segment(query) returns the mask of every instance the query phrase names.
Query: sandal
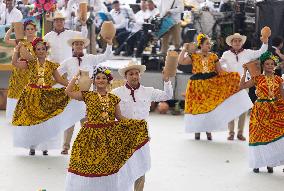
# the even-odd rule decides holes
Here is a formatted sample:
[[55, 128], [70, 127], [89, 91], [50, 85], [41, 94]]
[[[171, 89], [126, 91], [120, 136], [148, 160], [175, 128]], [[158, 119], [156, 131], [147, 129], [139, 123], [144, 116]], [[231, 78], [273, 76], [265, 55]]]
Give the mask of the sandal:
[[29, 154], [29, 155], [34, 156], [35, 154], [35, 149], [30, 149]]
[[234, 132], [230, 132], [228, 138], [227, 136], [227, 140], [232, 141], [234, 140]]
[[246, 141], [246, 139], [242, 134], [238, 134], [237, 136], [238, 140], [242, 141]]
[[267, 167], [268, 173], [273, 173], [273, 167]]
[[195, 140], [200, 140], [200, 133], [195, 133]]
[[61, 151], [61, 154], [64, 155], [68, 155], [68, 151], [69, 150], [65, 149]]
[[254, 168], [253, 171], [255, 173], [259, 173], [259, 168]]
[[211, 141], [212, 140], [212, 136], [211, 132], [206, 132], [207, 137], [208, 138], [206, 139]]

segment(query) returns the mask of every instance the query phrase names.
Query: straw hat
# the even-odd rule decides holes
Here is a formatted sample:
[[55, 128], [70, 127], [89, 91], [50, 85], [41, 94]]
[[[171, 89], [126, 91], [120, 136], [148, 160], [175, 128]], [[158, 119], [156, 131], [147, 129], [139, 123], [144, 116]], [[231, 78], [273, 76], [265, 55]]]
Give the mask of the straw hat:
[[54, 13], [54, 15], [48, 18], [47, 19], [47, 20], [52, 21], [54, 21], [56, 19], [66, 19], [66, 17], [60, 12], [58, 11]]
[[231, 43], [233, 39], [241, 39], [242, 40], [242, 44], [244, 44], [246, 41], [247, 37], [243, 35], [238, 34], [240, 33], [236, 33], [232, 35], [231, 35], [226, 38], [226, 43], [230, 46], [232, 46]]
[[75, 42], [84, 42], [84, 47], [87, 47], [89, 45], [90, 41], [89, 39], [83, 37], [78, 35], [79, 36], [76, 36], [68, 40], [67, 42], [69, 46], [73, 46], [71, 45]]
[[123, 68], [119, 69], [118, 71], [120, 75], [120, 76], [125, 77], [125, 73], [130, 70], [135, 69], [139, 70], [141, 75], [142, 74], [145, 72], [146, 68], [146, 66], [144, 65], [139, 65], [135, 62], [134, 61], [130, 61], [128, 65]]

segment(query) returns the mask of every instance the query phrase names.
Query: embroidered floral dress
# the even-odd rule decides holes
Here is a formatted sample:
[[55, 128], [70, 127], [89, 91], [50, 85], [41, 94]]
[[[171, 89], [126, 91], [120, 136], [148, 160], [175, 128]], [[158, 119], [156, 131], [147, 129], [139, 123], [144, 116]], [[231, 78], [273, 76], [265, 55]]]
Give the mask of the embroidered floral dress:
[[216, 64], [218, 61], [218, 56], [213, 53], [209, 53], [209, 55], [205, 57], [199, 53], [195, 53], [191, 55], [193, 71], [192, 69], [193, 75], [188, 82], [186, 91], [185, 104], [185, 113], [194, 115], [199, 114], [207, 113], [215, 109], [219, 105], [226, 99], [237, 92], [239, 91], [240, 75], [236, 72], [225, 73], [218, 75], [216, 69]]
[[255, 168], [266, 166], [275, 166], [283, 164], [284, 160], [284, 156], [283, 152], [284, 148], [284, 143], [283, 139], [284, 133], [284, 101], [280, 94], [280, 87], [283, 81], [281, 77], [275, 75], [271, 76], [259, 75], [261, 76], [253, 77], [256, 85], [256, 94], [258, 98], [254, 104], [251, 114], [249, 128], [249, 135], [250, 157], [250, 167]]
[[268, 77], [264, 75], [261, 75], [254, 78], [256, 86], [256, 94], [258, 98], [253, 107], [250, 119], [250, 127], [249, 131], [250, 135], [250, 139], [249, 140], [250, 146], [265, 145], [277, 140], [283, 137], [284, 133], [284, 101], [281, 97], [280, 92], [280, 87], [283, 81], [281, 77], [277, 76]]
[[65, 93], [63, 88], [52, 88], [53, 78], [53, 73], [60, 65], [46, 60], [43, 66], [40, 65], [37, 60], [35, 60], [28, 63], [28, 70], [30, 74], [28, 85], [25, 87], [18, 101], [13, 117], [12, 124], [16, 126], [29, 126], [39, 124], [46, 121], [51, 118], [63, 112], [68, 103], [70, 99]]
[[[79, 175], [83, 177], [97, 177], [108, 176], [117, 173], [133, 154], [147, 143], [149, 139], [148, 136], [147, 125], [146, 121], [142, 120], [124, 119], [126, 120], [115, 121], [115, 106], [119, 103], [120, 99], [115, 95], [110, 93], [106, 96], [100, 96], [97, 92], [86, 91], [82, 93], [83, 99], [87, 107], [87, 120], [81, 129], [73, 145], [69, 167], [69, 173]], [[72, 186], [72, 178], [67, 184], [70, 190]], [[99, 184], [103, 184], [103, 180], [101, 180]], [[93, 180], [86, 180], [87, 182]], [[104, 184], [110, 183], [109, 181]]]

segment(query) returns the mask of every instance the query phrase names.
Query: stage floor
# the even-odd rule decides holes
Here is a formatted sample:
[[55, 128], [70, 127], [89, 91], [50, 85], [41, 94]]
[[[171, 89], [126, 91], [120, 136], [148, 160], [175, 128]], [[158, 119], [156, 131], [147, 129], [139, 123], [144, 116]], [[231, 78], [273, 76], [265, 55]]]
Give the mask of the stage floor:
[[[213, 133], [213, 142], [205, 140], [205, 134], [202, 134], [200, 141], [195, 141], [192, 134], [185, 134], [183, 126], [183, 116], [161, 115], [155, 113], [151, 113], [149, 119], [151, 139], [151, 149], [152, 167], [146, 175], [145, 191], [272, 191], [283, 191], [284, 185], [282, 167], [277, 167], [274, 174], [270, 174], [266, 173], [266, 169], [261, 169], [261, 173], [255, 174], [248, 167], [248, 143], [237, 141], [227, 142], [227, 132]], [[15, 149], [12, 145], [12, 128], [6, 125], [4, 112], [0, 110], [0, 191], [36, 191], [44, 188], [48, 191], [64, 191], [65, 178], [69, 160], [69, 156], [60, 156], [60, 150], [51, 151], [48, 157], [41, 156], [41, 152], [37, 152], [35, 157], [28, 156], [28, 150], [22, 149]], [[77, 123], [74, 133], [73, 141], [80, 128]], [[248, 119], [246, 122], [245, 134], [248, 138]]]

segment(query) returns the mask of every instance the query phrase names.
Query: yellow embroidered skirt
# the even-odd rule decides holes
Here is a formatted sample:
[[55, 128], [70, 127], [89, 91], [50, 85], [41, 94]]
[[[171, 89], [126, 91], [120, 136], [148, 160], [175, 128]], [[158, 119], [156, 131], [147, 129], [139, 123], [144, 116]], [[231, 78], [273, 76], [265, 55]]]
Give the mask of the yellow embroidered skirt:
[[191, 78], [188, 82], [186, 91], [185, 104], [185, 114], [200, 114], [207, 113], [215, 109], [219, 105], [226, 99], [232, 95], [239, 91], [240, 75], [236, 72], [229, 72], [231, 73], [226, 73], [219, 75], [213, 75], [206, 79], [202, 78], [202, 73], [201, 78], [193, 79]]
[[13, 117], [12, 124], [16, 126], [29, 126], [39, 124], [46, 121], [51, 118], [63, 112], [68, 103], [70, 99], [65, 93], [63, 88], [42, 88], [32, 87], [28, 84], [23, 91], [18, 101]]
[[284, 146], [284, 100], [281, 99], [277, 101], [265, 100], [257, 100], [255, 103], [251, 113], [249, 128], [249, 166], [252, 168], [257, 168], [269, 166], [273, 167], [275, 166], [284, 165], [284, 152], [283, 154]]
[[252, 110], [250, 119], [249, 132], [250, 136], [249, 141], [250, 146], [264, 145], [275, 141], [283, 137], [284, 135], [284, 100], [280, 100], [276, 101], [266, 101], [260, 102], [262, 101], [256, 101]]
[[22, 69], [16, 68], [14, 67], [11, 75], [9, 80], [8, 97], [9, 98], [19, 99], [20, 96], [23, 90], [28, 83], [29, 82], [29, 78], [30, 74], [29, 70]]
[[6, 119], [10, 122], [12, 122], [13, 114], [18, 100], [23, 90], [28, 83], [30, 74], [29, 70], [21, 69], [14, 67], [11, 75], [9, 79], [9, 83], [7, 99], [6, 114]]
[[133, 154], [147, 143], [149, 139], [148, 137], [147, 124], [145, 120], [121, 120], [117, 122], [112, 122], [105, 124], [94, 124], [87, 122], [85, 124], [81, 129], [73, 145], [68, 172], [74, 174], [86, 177], [97, 177], [108, 176], [118, 172]]

